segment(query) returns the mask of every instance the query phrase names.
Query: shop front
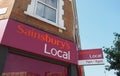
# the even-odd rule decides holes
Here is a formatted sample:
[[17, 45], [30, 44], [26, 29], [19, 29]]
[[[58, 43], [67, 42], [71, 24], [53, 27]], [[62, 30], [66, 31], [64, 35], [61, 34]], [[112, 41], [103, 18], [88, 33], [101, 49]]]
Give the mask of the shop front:
[[75, 43], [68, 41], [59, 37], [37, 29], [23, 23], [11, 19], [7, 19], [5, 20], [1, 20], [0, 23], [1, 26], [0, 27], [1, 32], [0, 35], [0, 48], [1, 60], [2, 64], [0, 67], [0, 72], [2, 76], [73, 76], [70, 74], [77, 76], [77, 54], [76, 47]]

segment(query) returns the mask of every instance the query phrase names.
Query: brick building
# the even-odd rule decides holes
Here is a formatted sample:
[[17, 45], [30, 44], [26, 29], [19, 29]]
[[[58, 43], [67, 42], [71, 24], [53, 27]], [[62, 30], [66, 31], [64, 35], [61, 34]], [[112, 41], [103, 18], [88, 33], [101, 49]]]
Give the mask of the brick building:
[[80, 44], [77, 17], [75, 0], [0, 0], [0, 52], [0, 75], [5, 76], [29, 76], [27, 75], [34, 76], [79, 76], [83, 75], [81, 74], [82, 69], [78, 69], [77, 62], [77, 49], [81, 49]]

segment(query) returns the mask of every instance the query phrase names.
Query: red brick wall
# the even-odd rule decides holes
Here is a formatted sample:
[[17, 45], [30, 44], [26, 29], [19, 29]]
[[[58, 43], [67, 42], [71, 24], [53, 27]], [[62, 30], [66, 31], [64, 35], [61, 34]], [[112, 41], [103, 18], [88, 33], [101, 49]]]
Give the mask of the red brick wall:
[[15, 0], [15, 4], [10, 17], [11, 18], [19, 21], [30, 25], [37, 28], [53, 34], [68, 40], [73, 41], [74, 41], [73, 38], [73, 15], [71, 3], [69, 0], [64, 0], [64, 7], [63, 5], [64, 13], [63, 17], [64, 21], [64, 24], [66, 28], [66, 30], [62, 30], [62, 34], [60, 31], [59, 33], [59, 28], [54, 26], [52, 26], [52, 25], [42, 21], [36, 19], [25, 14], [24, 15], [24, 11], [26, 11], [28, 6], [29, 3], [30, 5], [31, 0]]

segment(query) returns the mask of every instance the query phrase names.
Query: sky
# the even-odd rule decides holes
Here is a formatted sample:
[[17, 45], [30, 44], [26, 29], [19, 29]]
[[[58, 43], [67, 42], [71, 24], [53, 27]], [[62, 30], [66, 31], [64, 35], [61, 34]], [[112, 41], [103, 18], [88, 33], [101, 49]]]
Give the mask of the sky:
[[[105, 47], [109, 47], [113, 45], [114, 36], [113, 33], [116, 32], [120, 34], [120, 0], [76, 0], [77, 6], [78, 17], [79, 27], [80, 37], [82, 49], [88, 49], [103, 48], [105, 45]], [[88, 66], [84, 66], [85, 74], [85, 76], [117, 76], [114, 74], [114, 70], [110, 71], [106, 71], [104, 67], [104, 66], [109, 64], [107, 63], [106, 59], [104, 59], [105, 61], [105, 65], [98, 65]]]

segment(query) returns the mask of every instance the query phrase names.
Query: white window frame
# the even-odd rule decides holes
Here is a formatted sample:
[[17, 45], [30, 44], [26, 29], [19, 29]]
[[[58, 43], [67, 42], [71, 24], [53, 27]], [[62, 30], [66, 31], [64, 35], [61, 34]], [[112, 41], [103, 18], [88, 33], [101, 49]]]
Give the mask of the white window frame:
[[58, 8], [56, 14], [57, 14], [56, 17], [56, 23], [47, 19], [41, 17], [35, 14], [36, 8], [36, 4], [38, 0], [31, 0], [31, 2], [28, 6], [27, 11], [24, 12], [25, 14], [33, 17], [39, 20], [41, 20], [48, 23], [53, 25], [57, 27], [65, 30], [66, 28], [64, 26], [64, 22], [63, 18], [64, 12], [63, 8], [64, 2], [63, 0], [58, 0], [58, 5], [57, 6]]

